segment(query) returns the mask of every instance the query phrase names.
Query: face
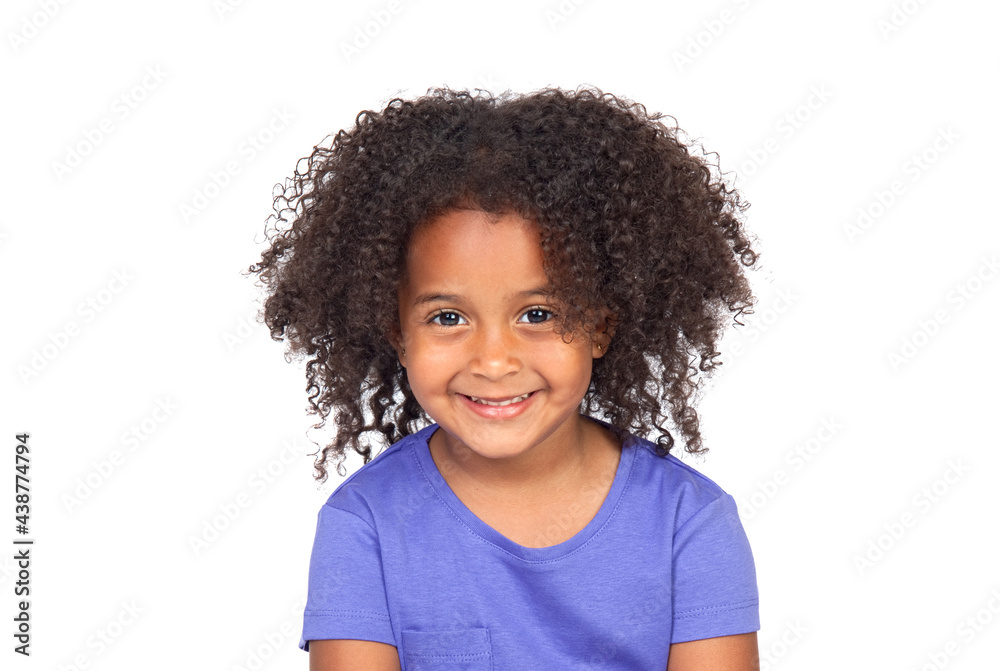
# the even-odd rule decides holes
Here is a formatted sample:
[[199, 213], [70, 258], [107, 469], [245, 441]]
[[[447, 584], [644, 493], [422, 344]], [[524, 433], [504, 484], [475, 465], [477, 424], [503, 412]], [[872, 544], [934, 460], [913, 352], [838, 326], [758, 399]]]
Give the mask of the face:
[[503, 459], [572, 440], [580, 434], [579, 406], [590, 384], [593, 359], [602, 356], [608, 339], [594, 341], [580, 333], [569, 339], [553, 332], [559, 308], [544, 297], [548, 280], [543, 269], [543, 254], [535, 226], [517, 215], [507, 215], [492, 223], [482, 211], [458, 210], [446, 214], [419, 227], [413, 235], [407, 255], [407, 281], [399, 290], [399, 318], [398, 351], [413, 393], [425, 412], [439, 424], [454, 455], [464, 446], [484, 458]]

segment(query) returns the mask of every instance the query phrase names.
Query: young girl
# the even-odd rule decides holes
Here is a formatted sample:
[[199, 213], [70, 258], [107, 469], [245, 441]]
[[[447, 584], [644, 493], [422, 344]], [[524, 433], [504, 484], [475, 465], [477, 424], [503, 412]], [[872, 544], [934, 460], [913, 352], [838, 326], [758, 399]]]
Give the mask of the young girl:
[[[592, 88], [548, 89], [522, 96], [434, 90], [414, 101], [392, 100], [382, 112], [361, 112], [352, 130], [338, 132], [328, 147], [318, 146], [275, 199], [277, 229], [260, 263], [250, 267], [268, 288], [264, 317], [274, 339], [288, 338], [291, 353], [307, 357], [311, 411], [336, 424], [336, 438], [315, 459], [320, 481], [353, 449], [366, 464], [342, 483], [319, 511], [300, 647], [310, 652], [310, 669], [555, 671], [585, 669], [751, 670], [757, 668], [758, 595], [752, 555], [731, 495], [668, 453], [678, 434], [688, 452], [704, 452], [692, 403], [702, 377], [715, 369], [720, 330], [754, 304], [743, 269], [757, 261], [738, 216], [747, 205], [666, 126], [642, 107]], [[392, 445], [371, 458], [376, 444]]]

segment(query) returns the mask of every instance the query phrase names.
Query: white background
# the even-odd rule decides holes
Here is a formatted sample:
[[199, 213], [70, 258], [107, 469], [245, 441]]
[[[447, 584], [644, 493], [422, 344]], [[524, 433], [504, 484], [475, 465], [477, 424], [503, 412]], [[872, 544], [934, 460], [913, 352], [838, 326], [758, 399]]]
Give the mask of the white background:
[[[357, 112], [440, 85], [521, 90], [589, 83], [671, 115], [736, 177], [751, 206], [746, 219], [762, 250], [758, 310], [748, 327], [724, 342], [727, 361], [700, 405], [709, 456], [692, 462], [739, 500], [758, 567], [765, 669], [986, 669], [1000, 656], [1000, 564], [997, 432], [998, 227], [996, 209], [998, 6], [983, 2], [670, 2], [594, 0], [486, 3], [433, 0], [358, 2], [5, 2], [2, 20], [3, 157], [0, 226], [3, 334], [0, 593], [4, 668], [59, 669], [306, 669], [308, 656], [297, 648], [316, 511], [340, 479], [318, 488], [311, 478], [312, 444], [303, 370], [254, 322], [256, 289], [241, 271], [259, 258], [272, 190], [324, 136], [352, 123]], [[31, 658], [14, 654], [14, 435], [31, 432]]]

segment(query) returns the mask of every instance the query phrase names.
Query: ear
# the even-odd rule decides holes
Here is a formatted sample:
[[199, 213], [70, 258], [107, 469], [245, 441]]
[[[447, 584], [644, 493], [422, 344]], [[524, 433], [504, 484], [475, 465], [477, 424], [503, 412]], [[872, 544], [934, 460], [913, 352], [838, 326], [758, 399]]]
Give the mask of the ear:
[[602, 308], [599, 313], [592, 340], [592, 354], [594, 359], [603, 357], [607, 352], [614, 334], [618, 316], [606, 308]]
[[399, 324], [397, 322], [386, 335], [386, 338], [396, 353], [401, 366], [406, 367], [405, 354], [405, 347], [403, 344], [403, 338]]

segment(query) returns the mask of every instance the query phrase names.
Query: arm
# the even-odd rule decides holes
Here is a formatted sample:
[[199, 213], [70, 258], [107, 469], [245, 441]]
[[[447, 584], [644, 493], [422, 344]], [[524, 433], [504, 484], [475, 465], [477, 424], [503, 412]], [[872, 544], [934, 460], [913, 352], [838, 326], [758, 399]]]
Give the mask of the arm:
[[368, 671], [400, 671], [400, 661], [395, 647], [384, 643], [356, 640], [310, 640], [309, 645], [309, 671], [355, 671], [361, 669]]
[[667, 671], [760, 671], [756, 631], [752, 633], [719, 637], [671, 644]]
[[759, 671], [757, 631], [760, 627], [756, 573], [751, 550], [732, 496], [724, 495], [705, 506], [687, 520], [675, 534], [674, 573], [674, 624], [668, 662], [668, 671]]
[[301, 637], [308, 645], [310, 671], [400, 671], [400, 666], [389, 616], [378, 539], [370, 522], [349, 511], [333, 507], [328, 503], [322, 506], [318, 515], [316, 536], [310, 560], [308, 599], [303, 614], [303, 632]]

